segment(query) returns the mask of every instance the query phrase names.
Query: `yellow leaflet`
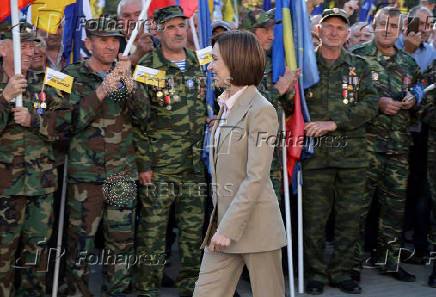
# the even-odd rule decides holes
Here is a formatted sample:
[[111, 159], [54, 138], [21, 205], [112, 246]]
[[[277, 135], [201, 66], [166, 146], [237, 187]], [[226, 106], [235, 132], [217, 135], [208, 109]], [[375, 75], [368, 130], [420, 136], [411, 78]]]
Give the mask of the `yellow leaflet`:
[[58, 71], [56, 71], [48, 67], [46, 69], [44, 80], [44, 84], [49, 85], [59, 90], [64, 91], [68, 93], [71, 93], [74, 78], [63, 73]]
[[166, 72], [140, 65], [137, 65], [133, 74], [133, 79], [139, 82], [161, 88], [165, 88], [165, 80]]
[[196, 54], [199, 60], [200, 64], [201, 65], [205, 65], [212, 62], [213, 61], [212, 56], [212, 47], [210, 46], [207, 47], [196, 51]]

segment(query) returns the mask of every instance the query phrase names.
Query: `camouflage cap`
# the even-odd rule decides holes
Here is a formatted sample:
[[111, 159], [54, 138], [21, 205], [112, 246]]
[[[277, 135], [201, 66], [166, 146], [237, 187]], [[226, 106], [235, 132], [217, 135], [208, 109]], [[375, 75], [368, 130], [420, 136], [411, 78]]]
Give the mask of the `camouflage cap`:
[[321, 23], [327, 19], [331, 17], [339, 17], [343, 19], [348, 25], [350, 25], [348, 17], [348, 14], [342, 9], [336, 8], [332, 8], [334, 9], [324, 9], [320, 22]]
[[245, 13], [241, 16], [239, 25], [239, 29], [243, 29], [248, 30], [258, 28], [265, 28], [277, 24], [281, 23], [281, 20], [275, 20], [275, 9], [271, 9], [266, 12], [260, 9], [256, 9], [254, 10], [250, 10]]
[[85, 28], [85, 32], [88, 37], [92, 35], [99, 36], [104, 36], [125, 37], [121, 32], [116, 19], [109, 16], [100, 16], [99, 18], [93, 19], [86, 21]]
[[[40, 39], [36, 37], [36, 34], [34, 29], [32, 25], [26, 22], [20, 22], [19, 24], [21, 41], [35, 41], [39, 42], [41, 40]], [[0, 23], [0, 40], [8, 39], [12, 39], [12, 25], [10, 21], [5, 21]]]
[[178, 5], [172, 5], [159, 9], [153, 11], [153, 18], [156, 23], [160, 25], [173, 18], [177, 17], [181, 17], [185, 19], [188, 18], [184, 15], [182, 7]]

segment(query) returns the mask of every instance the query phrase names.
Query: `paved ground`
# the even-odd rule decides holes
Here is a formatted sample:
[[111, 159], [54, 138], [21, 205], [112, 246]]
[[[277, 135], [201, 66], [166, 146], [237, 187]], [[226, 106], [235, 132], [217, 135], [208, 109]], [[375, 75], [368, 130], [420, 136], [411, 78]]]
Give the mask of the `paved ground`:
[[[416, 275], [417, 281], [414, 283], [405, 283], [399, 282], [389, 277], [381, 275], [374, 269], [364, 269], [362, 276], [361, 286], [363, 290], [361, 296], [372, 297], [436, 297], [436, 289], [427, 287], [427, 281], [428, 277], [431, 272], [431, 266], [427, 265], [419, 265], [404, 264], [406, 270]], [[101, 280], [101, 273], [100, 269], [94, 269], [94, 272], [91, 276], [91, 282], [92, 289], [96, 297], [101, 296], [100, 292]], [[167, 274], [174, 278], [178, 271], [177, 254], [177, 249], [173, 249], [173, 256], [171, 261], [172, 265], [167, 268]], [[238, 292], [241, 297], [252, 297], [249, 282], [241, 280], [238, 286]], [[329, 297], [350, 297], [350, 295], [342, 293], [338, 288], [331, 288], [327, 286], [322, 296]], [[161, 297], [178, 297], [177, 289], [163, 288], [161, 292]], [[307, 294], [298, 294], [297, 289], [298, 282], [295, 281], [296, 289], [295, 297], [312, 296]], [[289, 296], [289, 286], [287, 286], [287, 296]], [[260, 296], [263, 297], [271, 297], [269, 296]], [[135, 295], [130, 296], [134, 297]]]

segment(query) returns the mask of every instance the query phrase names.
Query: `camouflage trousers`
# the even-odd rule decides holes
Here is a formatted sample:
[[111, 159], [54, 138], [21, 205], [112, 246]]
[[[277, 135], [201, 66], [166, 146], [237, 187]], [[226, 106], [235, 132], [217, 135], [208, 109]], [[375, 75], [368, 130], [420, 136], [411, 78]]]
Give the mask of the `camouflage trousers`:
[[[105, 202], [101, 184], [87, 183], [68, 184], [68, 201], [69, 225], [67, 231], [67, 261], [66, 274], [68, 285], [67, 296], [92, 296], [89, 290], [88, 282], [89, 278], [89, 265], [103, 265], [104, 279], [104, 296], [117, 296], [128, 293], [127, 291], [132, 278], [132, 268], [134, 264], [134, 237], [136, 197], [132, 197], [129, 204], [124, 207], [111, 206]], [[105, 241], [105, 249], [100, 253], [95, 253], [94, 245], [95, 235], [101, 222]]]
[[366, 176], [366, 180], [365, 193], [362, 202], [362, 211], [359, 225], [359, 238], [355, 248], [355, 259], [354, 270], [361, 270], [364, 253], [365, 226], [368, 213], [373, 197], [377, 197], [380, 207], [379, 228], [379, 232], [377, 240], [377, 262], [381, 269], [388, 269], [395, 268], [398, 263], [400, 248], [401, 235], [404, 219], [405, 204], [407, 192], [408, 172], [408, 153], [396, 154], [374, 153], [368, 152], [369, 166]]
[[281, 151], [281, 147], [276, 147], [274, 152], [270, 173], [270, 178], [272, 182], [274, 191], [279, 201], [280, 206], [281, 205], [283, 200], [282, 187], [282, 170], [283, 172], [282, 166]]
[[[198, 278], [201, 261], [201, 252], [200, 247], [202, 240], [202, 230], [204, 219], [206, 192], [206, 183], [203, 175], [164, 175], [154, 171], [152, 177], [153, 185], [140, 187], [139, 195], [141, 211], [138, 227], [137, 248], [138, 255], [153, 258], [165, 259], [165, 241], [170, 207], [174, 202], [176, 226], [179, 230], [178, 240], [181, 265], [177, 281], [180, 296], [192, 296], [196, 281]], [[165, 261], [156, 261], [160, 263], [140, 263], [136, 270], [136, 287], [138, 295], [153, 297], [159, 296]]]
[[428, 172], [428, 180], [430, 188], [431, 198], [431, 202], [432, 208], [431, 206], [432, 218], [432, 231], [430, 235], [430, 239], [432, 244], [436, 246], [436, 131], [430, 131], [429, 135], [428, 148], [428, 166], [427, 164]]
[[[367, 168], [355, 168], [351, 169], [337, 168], [331, 168], [304, 170], [304, 160], [303, 163], [303, 175], [304, 179], [303, 190], [304, 255], [305, 259], [305, 279], [319, 281], [325, 283], [329, 281], [336, 283], [350, 279], [353, 261], [353, 249], [358, 238], [359, 222], [356, 218], [360, 217], [362, 197], [365, 185], [364, 176]], [[326, 236], [326, 225], [332, 210], [335, 214], [335, 249], [329, 266], [324, 259]]]
[[[47, 259], [48, 256], [47, 243], [52, 233], [53, 211], [53, 193], [39, 196], [10, 196], [0, 195], [0, 296], [8, 297], [17, 296], [45, 296], [46, 285]], [[14, 287], [15, 269], [17, 269], [21, 277], [21, 283], [16, 293]], [[18, 259], [16, 259], [16, 253], [20, 240], [22, 245], [22, 251]]]

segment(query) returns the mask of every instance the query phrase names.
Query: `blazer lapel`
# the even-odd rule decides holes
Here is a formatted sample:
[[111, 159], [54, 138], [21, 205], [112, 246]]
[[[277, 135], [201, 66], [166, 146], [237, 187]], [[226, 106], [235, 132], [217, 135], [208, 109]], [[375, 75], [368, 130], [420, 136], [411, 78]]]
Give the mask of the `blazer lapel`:
[[218, 114], [217, 119], [214, 123], [211, 134], [210, 144], [211, 144], [210, 150], [209, 161], [211, 165], [211, 169], [213, 178], [216, 180], [216, 173], [215, 169], [216, 155], [217, 150], [216, 149], [215, 136], [217, 128], [220, 122], [219, 118], [221, 118], [224, 111], [224, 107], [221, 107]]
[[240, 96], [237, 100], [235, 104], [230, 111], [227, 119], [227, 123], [220, 128], [220, 135], [218, 139], [218, 144], [216, 147], [216, 155], [217, 155], [225, 139], [229, 136], [231, 131], [235, 128], [240, 120], [244, 117], [247, 112], [251, 102], [253, 98], [257, 91], [256, 87], [250, 85]]

